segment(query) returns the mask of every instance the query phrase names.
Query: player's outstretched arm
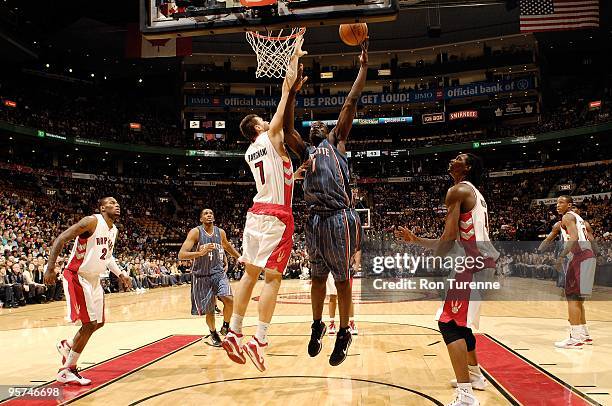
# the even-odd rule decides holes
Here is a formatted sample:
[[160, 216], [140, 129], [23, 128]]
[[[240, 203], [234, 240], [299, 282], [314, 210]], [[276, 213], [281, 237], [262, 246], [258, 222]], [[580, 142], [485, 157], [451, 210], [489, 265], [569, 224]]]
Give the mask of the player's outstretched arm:
[[298, 62], [300, 57], [308, 53], [300, 48], [303, 46], [303, 37], [299, 37], [296, 41], [296, 46], [288, 66], [282, 88], [282, 96], [277, 107], [277, 109], [270, 123], [270, 127], [268, 133], [270, 139], [273, 143], [277, 142], [281, 144], [284, 140], [283, 129], [283, 118], [290, 90], [296, 80], [298, 68]]
[[299, 133], [295, 129], [294, 125], [295, 119], [295, 104], [297, 95], [308, 78], [309, 77], [303, 77], [303, 65], [299, 64], [295, 81], [290, 89], [283, 117], [283, 130], [285, 143], [297, 156], [301, 158], [306, 150], [306, 146]]
[[547, 250], [550, 243], [551, 242], [556, 239], [560, 232], [560, 222], [556, 222], [553, 227], [551, 231], [538, 247], [538, 252], [542, 252]]
[[129, 274], [126, 270], [122, 270], [117, 263], [115, 258], [111, 255], [111, 259], [108, 261], [107, 266], [109, 270], [119, 278], [120, 278], [127, 282], [131, 282], [131, 280], [129, 276]]
[[355, 115], [359, 99], [366, 83], [368, 68], [368, 41], [366, 40], [362, 45], [362, 52], [359, 58], [360, 62], [360, 69], [356, 79], [347, 97], [339, 115], [338, 121], [336, 127], [329, 133], [335, 138], [330, 141], [337, 146], [341, 153], [346, 153], [346, 141], [350, 132]]
[[180, 248], [178, 256], [179, 260], [190, 260], [198, 258], [211, 252], [214, 247], [214, 244], [207, 244], [200, 246], [197, 251], [192, 251], [193, 248], [197, 243], [199, 239], [199, 232], [198, 228], [192, 228], [189, 232], [187, 237]]
[[95, 231], [97, 224], [97, 218], [94, 216], [88, 216], [83, 218], [77, 223], [73, 225], [59, 235], [54, 241], [50, 250], [47, 266], [44, 276], [44, 283], [52, 285], [55, 284], [56, 275], [55, 272], [55, 267], [57, 259], [62, 249], [67, 242], [79, 236], [85, 238], [91, 236]]
[[240, 257], [240, 253], [236, 250], [232, 243], [228, 240], [225, 232], [223, 229], [219, 229], [220, 232], [222, 245], [225, 251], [227, 251], [233, 258], [237, 259]]

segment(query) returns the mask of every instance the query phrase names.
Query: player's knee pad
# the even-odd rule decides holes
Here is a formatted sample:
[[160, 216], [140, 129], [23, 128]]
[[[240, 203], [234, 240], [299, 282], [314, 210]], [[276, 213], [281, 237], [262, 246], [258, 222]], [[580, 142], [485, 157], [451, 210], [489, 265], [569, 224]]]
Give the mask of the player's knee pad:
[[476, 346], [476, 339], [471, 329], [467, 328], [465, 328], [466, 332], [465, 335], [465, 339], [468, 352], [474, 351]]

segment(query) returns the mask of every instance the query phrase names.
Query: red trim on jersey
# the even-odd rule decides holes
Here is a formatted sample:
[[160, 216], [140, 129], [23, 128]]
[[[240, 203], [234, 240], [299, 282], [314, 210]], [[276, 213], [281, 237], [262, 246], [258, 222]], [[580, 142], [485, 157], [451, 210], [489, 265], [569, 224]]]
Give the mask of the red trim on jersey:
[[76, 271], [66, 269], [63, 274], [63, 276], [67, 283], [68, 289], [68, 293], [70, 296], [70, 316], [72, 323], [80, 319], [83, 324], [91, 322], [90, 321], [82, 285], [81, 285], [78, 274]]
[[256, 214], [271, 215], [277, 217], [282, 221], [282, 217], [288, 215], [292, 215], [292, 208], [284, 205], [277, 204], [256, 202], [248, 211]]
[[[68, 265], [65, 269], [75, 272], [79, 272], [78, 271], [85, 258], [87, 251], [87, 243], [88, 239], [79, 237], [75, 243], [77, 245], [75, 248], [75, 253]], [[85, 249], [79, 251], [79, 245], [82, 245], [85, 244]], [[77, 257], [82, 254], [82, 256], [79, 260]]]
[[[293, 169], [290, 161], [283, 160], [283, 166], [284, 188], [284, 205], [291, 208], [292, 202], [293, 180]], [[289, 174], [285, 172], [285, 168], [291, 169], [291, 173]], [[285, 180], [291, 180], [291, 183], [288, 185]]]

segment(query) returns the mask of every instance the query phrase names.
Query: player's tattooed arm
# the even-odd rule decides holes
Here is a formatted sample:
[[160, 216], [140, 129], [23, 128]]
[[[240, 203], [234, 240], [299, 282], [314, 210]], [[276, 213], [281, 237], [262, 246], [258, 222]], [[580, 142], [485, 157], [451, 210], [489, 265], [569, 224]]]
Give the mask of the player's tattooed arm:
[[356, 79], [346, 99], [339, 116], [337, 124], [330, 133], [331, 138], [330, 142], [338, 147], [341, 153], [346, 153], [346, 143], [356, 112], [359, 99], [366, 83], [368, 68], [368, 41], [366, 40], [362, 45], [362, 51], [359, 58], [360, 62], [360, 69]]
[[290, 149], [299, 157], [303, 156], [306, 146], [299, 133], [295, 129], [294, 125], [295, 119], [295, 104], [297, 95], [300, 91], [304, 83], [307, 81], [308, 77], [303, 77], [303, 65], [299, 63], [296, 80], [290, 90], [283, 117], [283, 130], [285, 142]]
[[193, 247], [198, 243], [199, 237], [199, 232], [198, 228], [192, 228], [189, 232], [187, 237], [180, 248], [178, 256], [179, 260], [190, 260], [198, 258], [207, 254], [213, 250], [215, 245], [211, 244], [206, 244], [199, 247], [197, 251], [192, 251]]
[[97, 218], [94, 216], [88, 216], [83, 218], [78, 222], [70, 227], [59, 235], [54, 241], [50, 250], [47, 266], [44, 276], [44, 283], [52, 285], [55, 284], [56, 273], [55, 272], [55, 265], [58, 257], [67, 241], [75, 239], [78, 236], [82, 238], [87, 238], [94, 233], [97, 225]]
[[233, 245], [227, 238], [225, 231], [219, 228], [220, 232], [222, 245], [225, 251], [227, 251], [233, 258], [237, 259], [240, 257], [240, 253], [237, 251]]
[[560, 222], [556, 222], [551, 231], [538, 247], [538, 252], [542, 252], [547, 250], [550, 243], [552, 241], [557, 238], [560, 232]]

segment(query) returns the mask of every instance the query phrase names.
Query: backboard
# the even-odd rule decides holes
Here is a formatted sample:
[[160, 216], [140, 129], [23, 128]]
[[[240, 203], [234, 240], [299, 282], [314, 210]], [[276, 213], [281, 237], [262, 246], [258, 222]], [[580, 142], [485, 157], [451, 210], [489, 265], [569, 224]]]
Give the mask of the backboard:
[[304, 27], [338, 25], [342, 23], [365, 22], [378, 22], [394, 20], [399, 12], [398, 0], [278, 0], [271, 5], [258, 7], [244, 7], [239, 0], [141, 0], [141, 32], [148, 39], [219, 34], [257, 30], [287, 28], [298, 26]]

